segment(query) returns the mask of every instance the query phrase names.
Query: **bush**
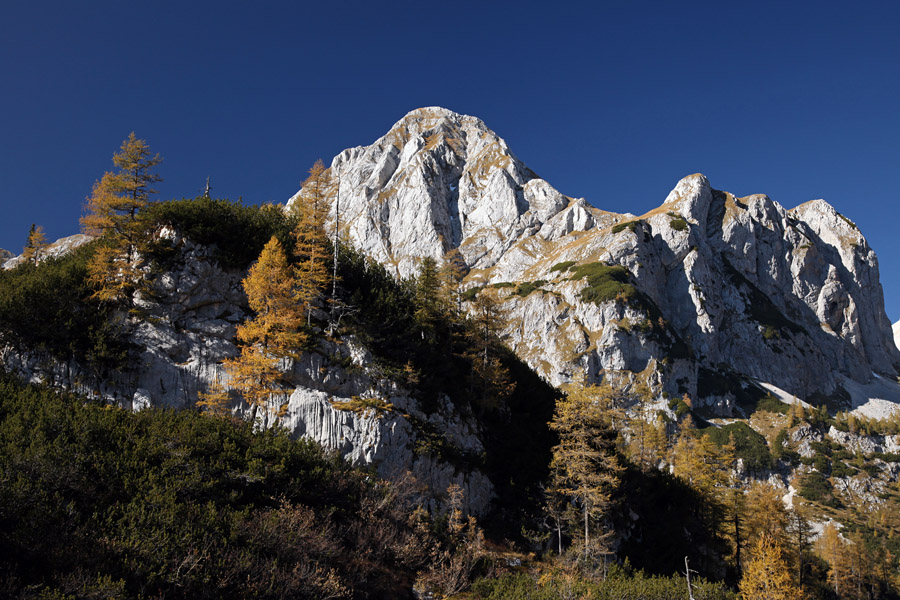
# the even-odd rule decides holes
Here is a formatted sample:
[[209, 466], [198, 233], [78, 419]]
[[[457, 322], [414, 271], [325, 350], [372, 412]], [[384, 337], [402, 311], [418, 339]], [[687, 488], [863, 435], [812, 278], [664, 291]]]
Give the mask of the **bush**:
[[563, 272], [567, 271], [571, 269], [571, 267], [575, 265], [576, 261], [564, 261], [554, 265], [550, 268], [550, 272]]
[[711, 427], [704, 430], [704, 434], [709, 436], [711, 440], [721, 447], [733, 440], [736, 457], [743, 459], [746, 468], [751, 471], [759, 471], [771, 468], [772, 464], [772, 458], [764, 436], [755, 431], [743, 422], [736, 422], [717, 428]]
[[[240, 202], [200, 198], [176, 200], [151, 204], [141, 212], [140, 217], [148, 234], [161, 226], [171, 226], [193, 242], [214, 247], [217, 260], [226, 268], [245, 268], [257, 258], [266, 242], [275, 234], [284, 248], [292, 248], [294, 244], [290, 234], [293, 228], [293, 220], [277, 205], [245, 205]], [[157, 248], [155, 254], [162, 256], [164, 249]]]
[[98, 586], [122, 592], [118, 597], [170, 597], [215, 598], [278, 597], [318, 598], [343, 588], [358, 598], [394, 597], [397, 579], [411, 578], [433, 543], [427, 529], [412, 531], [407, 517], [415, 508], [412, 493], [352, 469], [337, 456], [328, 455], [312, 441], [293, 441], [282, 431], [255, 431], [250, 424], [218, 419], [195, 412], [150, 409], [137, 413], [91, 403], [43, 388], [22, 385], [8, 376], [0, 376], [0, 565], [7, 587], [45, 590], [45, 597], [61, 597], [62, 592], [90, 598]]
[[48, 354], [59, 361], [80, 359], [96, 370], [118, 367], [123, 361], [129, 346], [112, 325], [113, 307], [92, 298], [93, 290], [87, 280], [87, 264], [102, 241], [95, 241], [79, 248], [64, 257], [46, 259], [39, 264], [24, 263], [11, 270], [0, 270], [0, 342], [22, 351], [35, 351]]
[[581, 292], [581, 299], [586, 302], [592, 302], [599, 306], [606, 302], [622, 300], [626, 302], [634, 300], [637, 296], [637, 291], [629, 281], [630, 273], [621, 265], [610, 266], [600, 262], [594, 262], [576, 266], [571, 280], [587, 279], [587, 285]]
[[817, 471], [810, 471], [801, 478], [798, 494], [802, 497], [808, 500], [820, 503], [824, 505], [839, 508], [841, 505], [840, 501], [835, 497], [832, 486], [824, 474]]

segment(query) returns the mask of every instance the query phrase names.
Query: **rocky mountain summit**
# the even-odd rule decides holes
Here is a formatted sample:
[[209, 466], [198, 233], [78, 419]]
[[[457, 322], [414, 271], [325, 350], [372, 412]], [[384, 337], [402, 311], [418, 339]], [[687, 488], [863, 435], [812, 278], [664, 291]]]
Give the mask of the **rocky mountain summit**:
[[457, 249], [469, 270], [464, 283], [471, 293], [489, 293], [502, 300], [508, 316], [505, 339], [518, 355], [552, 384], [609, 377], [625, 387], [642, 380], [663, 397], [687, 394], [718, 415], [738, 414], [742, 390], [767, 388], [813, 403], [848, 409], [870, 401], [860, 390], [877, 377], [893, 386], [900, 371], [900, 357], [884, 308], [877, 258], [856, 225], [821, 199], [788, 210], [763, 194], [742, 198], [714, 189], [703, 174], [687, 175], [668, 195], [660, 207], [640, 216], [608, 212], [562, 194], [519, 161], [501, 138], [478, 119], [439, 108], [413, 110], [370, 146], [347, 149], [334, 158], [329, 171], [338, 188], [332, 204], [352, 244], [402, 277], [414, 274], [424, 256], [440, 260]]

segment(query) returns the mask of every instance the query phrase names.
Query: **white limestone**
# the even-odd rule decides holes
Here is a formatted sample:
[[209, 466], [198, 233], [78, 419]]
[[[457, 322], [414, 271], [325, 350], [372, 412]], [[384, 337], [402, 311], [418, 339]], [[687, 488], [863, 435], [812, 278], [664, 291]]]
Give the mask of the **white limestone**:
[[[466, 285], [547, 280], [541, 289], [524, 298], [498, 290], [510, 316], [504, 339], [526, 362], [553, 384], [613, 374], [624, 382], [639, 376], [652, 379], [658, 393], [698, 395], [698, 378], [702, 372], [728, 370], [747, 380], [761, 380], [814, 405], [827, 396], [846, 398], [845, 380], [867, 386], [874, 374], [896, 379], [900, 360], [884, 310], [877, 260], [858, 228], [821, 199], [787, 210], [763, 194], [741, 198], [714, 190], [702, 174], [689, 175], [676, 184], [660, 208], [640, 217], [606, 212], [562, 195], [521, 163], [500, 138], [477, 119], [436, 107], [411, 111], [371, 146], [346, 150], [332, 160], [331, 175], [340, 181], [338, 196], [351, 243], [404, 277], [415, 273], [422, 256], [438, 258], [458, 248], [471, 270]], [[563, 260], [624, 265], [645, 300], [643, 309], [611, 302], [599, 307], [580, 300], [586, 281], [568, 282], [568, 274], [549, 271]], [[723, 415], [733, 410], [733, 396], [698, 398]], [[660, 311], [666, 335], [646, 331], [650, 303]], [[672, 353], [679, 340], [688, 350], [688, 355]]]

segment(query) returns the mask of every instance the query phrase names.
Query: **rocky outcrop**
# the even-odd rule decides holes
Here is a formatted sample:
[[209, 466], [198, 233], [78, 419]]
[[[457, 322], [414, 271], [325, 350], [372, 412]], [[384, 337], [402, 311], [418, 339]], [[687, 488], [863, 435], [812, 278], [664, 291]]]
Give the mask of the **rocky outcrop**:
[[[716, 383], [739, 380], [768, 382], [803, 399], [850, 405], [843, 381], [868, 383], [876, 372], [895, 381], [900, 361], [884, 309], [876, 256], [856, 226], [821, 199], [788, 210], [763, 194], [739, 198], [716, 189], [699, 173], [681, 179], [659, 208], [640, 216], [610, 213], [565, 196], [537, 176], [514, 156], [504, 141], [477, 119], [435, 107], [410, 112], [372, 145], [346, 150], [333, 159], [329, 174], [337, 183], [331, 211], [338, 207], [352, 243], [402, 276], [414, 274], [422, 257], [440, 258], [457, 249], [469, 268], [465, 286], [529, 283], [531, 294], [516, 293], [516, 286], [485, 289], [502, 300], [509, 314], [506, 342], [533, 368], [553, 384], [612, 375], [623, 385], [642, 377], [660, 394], [688, 394], [721, 415], [732, 413], [736, 394]], [[592, 281], [565, 267], [596, 263], [625, 267], [627, 288], [620, 295], [584, 294]]]
[[[459, 411], [445, 396], [432, 411], [422, 411], [418, 398], [379, 372], [368, 352], [352, 338], [320, 342], [315, 351], [305, 353], [302, 360], [282, 362], [286, 387], [281, 398], [273, 398], [271, 410], [257, 412], [259, 426], [283, 425], [297, 437], [307, 437], [339, 453], [354, 465], [371, 468], [385, 477], [410, 472], [438, 498], [453, 484], [461, 486], [467, 511], [484, 515], [493, 496], [493, 484], [475, 464], [484, 450], [478, 420]], [[135, 316], [121, 316], [124, 333], [133, 346], [128, 368], [94, 377], [77, 360], [65, 365], [36, 353], [0, 352], [5, 366], [34, 382], [46, 382], [94, 396], [99, 396], [135, 411], [154, 407], [193, 408], [200, 392], [208, 390], [217, 380], [228, 387], [228, 377], [222, 362], [239, 354], [235, 342], [235, 326], [247, 317], [246, 299], [241, 282], [245, 272], [222, 269], [210, 248], [193, 243], [168, 227], [158, 233], [178, 251], [169, 269], [154, 278], [151, 293], [135, 298]], [[247, 405], [235, 398], [231, 408], [235, 414], [249, 419], [254, 412]]]
[[4, 249], [0, 248], [0, 268], [5, 268], [5, 263], [14, 257], [14, 254]]
[[900, 321], [893, 324], [892, 329], [893, 336], [895, 344], [900, 349]]
[[[77, 234], [67, 237], [61, 238], [50, 244], [39, 253], [38, 257], [38, 261], [59, 257], [67, 254], [79, 247], [93, 240], [94, 237], [83, 234]], [[24, 260], [22, 255], [13, 257], [12, 254], [4, 250], [0, 250], [0, 265], [5, 269], [12, 269]], [[5, 252], [8, 256], [4, 257]]]

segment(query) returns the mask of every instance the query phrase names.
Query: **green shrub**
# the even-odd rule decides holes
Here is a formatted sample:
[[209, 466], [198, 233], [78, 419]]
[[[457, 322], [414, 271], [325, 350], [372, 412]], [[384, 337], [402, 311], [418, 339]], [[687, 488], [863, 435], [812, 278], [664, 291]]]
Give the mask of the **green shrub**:
[[515, 291], [515, 294], [522, 297], [527, 297], [531, 293], [536, 290], [540, 288], [547, 283], [545, 280], [539, 280], [532, 282], [524, 282], [518, 285]]
[[670, 218], [669, 224], [672, 229], [676, 231], [683, 231], [687, 229], [688, 225], [687, 221], [680, 215], [670, 212], [668, 214]]
[[704, 434], [709, 436], [711, 440], [721, 446], [733, 441], [735, 449], [735, 456], [742, 459], [747, 469], [751, 471], [761, 471], [772, 467], [772, 459], [768, 446], [764, 437], [744, 423], [739, 421], [720, 427], [711, 427], [703, 430]]
[[102, 241], [94, 241], [79, 248], [67, 255], [46, 260], [37, 265], [24, 263], [11, 270], [0, 270], [0, 343], [9, 345], [21, 351], [44, 352], [60, 361], [79, 360], [95, 370], [116, 369], [125, 359], [129, 346], [111, 322], [115, 310], [113, 306], [92, 299], [93, 290], [87, 280], [87, 264]]
[[[214, 247], [216, 257], [223, 266], [229, 268], [245, 268], [257, 258], [266, 242], [274, 235], [278, 236], [283, 248], [293, 248], [294, 244], [290, 234], [293, 228], [293, 221], [281, 207], [273, 205], [245, 205], [240, 202], [199, 197], [195, 199], [185, 199], [154, 203], [142, 211], [140, 217], [148, 233], [162, 226], [169, 225], [193, 242]], [[165, 255], [165, 246], [154, 248], [154, 253], [162, 259]]]
[[563, 272], [567, 271], [571, 269], [571, 267], [575, 265], [576, 261], [564, 261], [554, 265], [550, 268], [550, 272]]
[[[248, 423], [218, 419], [193, 411], [148, 409], [137, 413], [92, 403], [45, 388], [22, 385], [9, 376], [0, 376], [0, 567], [4, 574], [3, 591], [13, 597], [30, 597], [25, 590], [45, 589], [44, 597], [62, 597], [61, 591], [81, 597], [175, 598], [330, 597], [327, 579], [316, 575], [319, 569], [359, 596], [364, 592], [372, 597], [393, 597], [397, 576], [411, 579], [427, 553], [431, 538], [428, 532], [410, 529], [408, 517], [418, 501], [367, 473], [358, 472], [311, 441], [294, 441], [282, 430], [256, 430]], [[122, 593], [98, 595], [97, 586]], [[400, 543], [384, 543], [386, 531]], [[405, 553], [420, 547], [416, 559]], [[300, 572], [304, 565], [316, 565], [316, 569]]]
[[629, 231], [634, 232], [637, 226], [641, 221], [639, 220], [635, 220], [631, 221], [615, 224], [611, 229], [612, 234], [617, 234], [623, 231], [627, 228]]
[[820, 503], [824, 505], [839, 508], [841, 505], [840, 501], [835, 497], [832, 486], [824, 474], [817, 471], [810, 471], [801, 478], [798, 495], [808, 500]]
[[637, 290], [629, 281], [630, 275], [627, 269], [620, 265], [609, 265], [599, 262], [578, 265], [574, 270], [571, 280], [587, 279], [587, 286], [581, 292], [581, 299], [586, 302], [592, 302], [599, 306], [606, 302], [622, 300], [626, 302], [634, 300], [637, 296]]

